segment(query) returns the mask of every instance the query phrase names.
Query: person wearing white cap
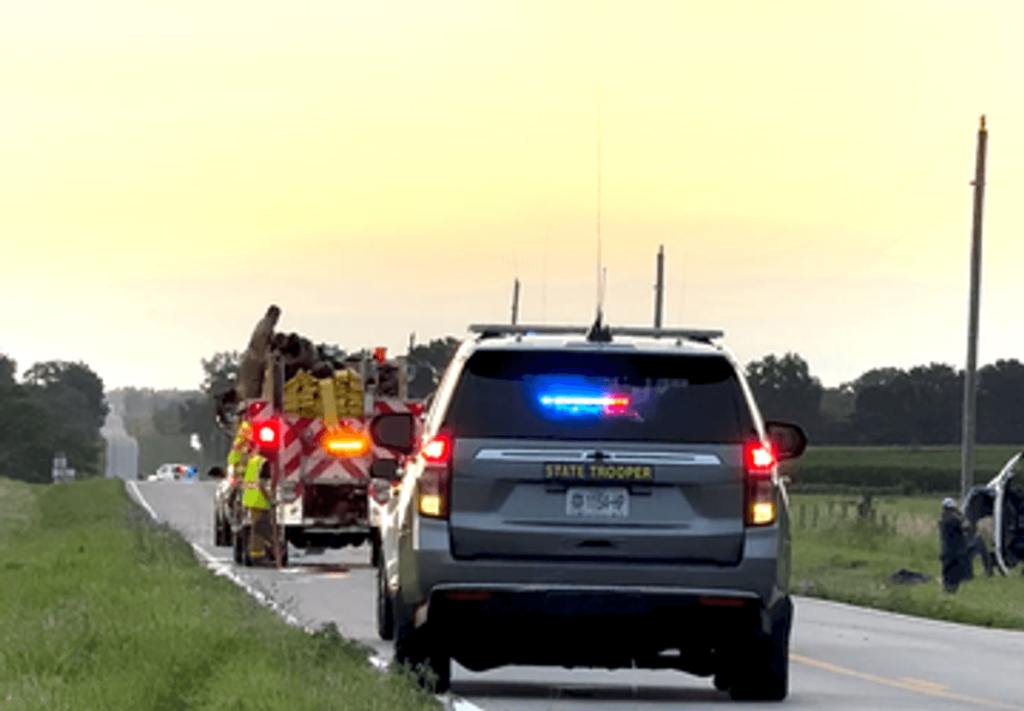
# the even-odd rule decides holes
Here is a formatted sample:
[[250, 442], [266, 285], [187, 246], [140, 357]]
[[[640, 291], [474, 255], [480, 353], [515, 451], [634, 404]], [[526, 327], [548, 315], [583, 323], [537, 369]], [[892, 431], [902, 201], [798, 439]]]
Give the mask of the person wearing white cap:
[[981, 558], [987, 577], [993, 574], [993, 565], [982, 538], [975, 533], [973, 525], [963, 517], [955, 501], [948, 497], [942, 500], [942, 514], [938, 524], [940, 540], [940, 560], [942, 564], [942, 579], [945, 590], [951, 593], [956, 591], [960, 583], [973, 578], [973, 560], [976, 555]]

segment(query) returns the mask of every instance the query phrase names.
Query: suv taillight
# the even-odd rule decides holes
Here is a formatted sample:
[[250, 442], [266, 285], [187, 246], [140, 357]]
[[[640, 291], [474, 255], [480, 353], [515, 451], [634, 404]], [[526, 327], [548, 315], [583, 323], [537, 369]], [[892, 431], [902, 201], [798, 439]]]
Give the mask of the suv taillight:
[[421, 515], [432, 518], [447, 519], [449, 512], [449, 507], [451, 476], [451, 459], [453, 443], [450, 435], [442, 433], [427, 440], [421, 449], [421, 455], [424, 461], [424, 467], [418, 483], [418, 510]]
[[744, 448], [745, 485], [744, 520], [748, 526], [762, 526], [774, 524], [777, 516], [777, 493], [774, 479], [777, 465], [777, 459], [770, 444], [759, 441], [754, 441], [746, 444]]

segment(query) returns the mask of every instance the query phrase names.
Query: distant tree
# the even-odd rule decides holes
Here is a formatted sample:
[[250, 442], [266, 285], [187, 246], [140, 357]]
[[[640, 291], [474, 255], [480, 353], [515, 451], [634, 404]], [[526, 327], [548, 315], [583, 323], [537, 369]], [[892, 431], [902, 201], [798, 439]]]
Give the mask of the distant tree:
[[10, 388], [16, 385], [15, 375], [17, 371], [16, 362], [12, 359], [3, 354], [0, 354], [0, 388]]
[[903, 395], [902, 380], [897, 380], [888, 385], [871, 385], [857, 389], [855, 409], [851, 422], [854, 440], [858, 444], [888, 444], [909, 443], [911, 435], [906, 399]]
[[959, 439], [963, 384], [962, 375], [950, 365], [933, 363], [927, 366], [915, 366], [908, 371], [907, 376], [909, 387], [911, 423], [911, 444], [932, 445], [956, 443]]
[[39, 387], [49, 392], [58, 391], [70, 395], [84, 407], [77, 415], [86, 415], [89, 419], [88, 424], [98, 429], [102, 426], [107, 413], [102, 380], [99, 376], [83, 363], [74, 363], [62, 361], [51, 361], [34, 364], [24, 375], [26, 385]]
[[884, 368], [868, 371], [851, 384], [856, 395], [856, 408], [851, 420], [855, 441], [862, 444], [900, 444], [923, 445], [949, 444], [958, 441], [959, 425], [959, 405], [962, 388], [962, 375], [951, 366], [933, 363], [927, 366], [917, 366], [907, 371], [895, 368]]
[[424, 345], [414, 346], [409, 353], [409, 362], [414, 370], [413, 376], [409, 386], [409, 396], [414, 399], [423, 399], [433, 393], [438, 381], [461, 342], [459, 339], [449, 336], [442, 339], [435, 339]]
[[796, 353], [788, 353], [780, 358], [772, 355], [750, 362], [746, 368], [746, 376], [764, 418], [790, 421], [802, 425], [812, 438], [821, 423], [820, 409], [824, 389], [819, 380], [811, 375], [806, 361]]
[[13, 382], [14, 362], [4, 355], [0, 359], [0, 474], [28, 481], [49, 482], [52, 456], [63, 451], [80, 476], [98, 476], [102, 449], [99, 431], [108, 410], [104, 400], [102, 380], [85, 364], [56, 361], [35, 364], [25, 373], [23, 384]]
[[887, 387], [901, 379], [907, 374], [903, 370], [893, 367], [885, 367], [868, 370], [848, 385], [853, 391], [857, 395], [866, 388], [878, 386]]
[[447, 337], [431, 340], [427, 344], [414, 346], [409, 353], [410, 358], [418, 362], [424, 362], [429, 364], [439, 373], [443, 373], [455, 352], [461, 344], [461, 340], [448, 335]]
[[22, 388], [15, 385], [0, 388], [0, 476], [32, 482], [45, 482], [50, 480], [51, 461], [54, 453], [47, 435], [50, 424], [46, 411], [30, 397], [29, 393]]
[[979, 442], [994, 444], [1024, 444], [1024, 364], [1014, 360], [999, 360], [994, 364], [985, 366], [979, 370], [979, 380], [977, 410], [977, 436]]
[[215, 396], [234, 388], [237, 381], [241, 358], [239, 351], [224, 351], [215, 353], [210, 359], [202, 359], [201, 364], [205, 375], [201, 385], [202, 391], [208, 395]]
[[820, 422], [814, 441], [819, 444], [853, 444], [853, 438], [851, 421], [856, 405], [856, 395], [850, 383], [843, 383], [837, 387], [824, 389], [820, 407]]

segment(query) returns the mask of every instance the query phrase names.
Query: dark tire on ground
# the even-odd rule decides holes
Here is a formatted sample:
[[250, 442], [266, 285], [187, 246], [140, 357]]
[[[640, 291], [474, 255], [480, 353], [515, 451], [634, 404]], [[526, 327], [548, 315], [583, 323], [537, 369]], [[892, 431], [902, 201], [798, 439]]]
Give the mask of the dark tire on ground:
[[713, 682], [716, 689], [723, 692], [728, 691], [732, 683], [728, 673], [724, 672], [719, 672], [714, 675]]
[[392, 640], [394, 636], [394, 625], [393, 604], [387, 592], [386, 579], [382, 560], [377, 566], [376, 618], [378, 635], [383, 640]]
[[219, 547], [228, 546], [232, 545], [230, 526], [226, 521], [219, 513], [215, 513], [214, 523], [215, 545]]
[[781, 701], [786, 698], [788, 691], [788, 665], [789, 660], [788, 647], [792, 616], [792, 605], [787, 601], [786, 606], [774, 620], [771, 636], [760, 636], [753, 646], [754, 653], [746, 658], [746, 666], [737, 668], [730, 687], [730, 695], [735, 700]]
[[243, 543], [240, 531], [234, 531], [232, 534], [233, 559], [235, 563], [240, 565], [243, 564]]
[[250, 554], [250, 538], [251, 532], [249, 526], [243, 525], [240, 529], [238, 537], [241, 550], [241, 564], [247, 567], [251, 567], [254, 563]]
[[414, 628], [411, 620], [400, 620], [396, 615], [394, 632], [395, 646], [395, 659], [398, 664], [407, 668], [414, 676], [421, 687], [435, 694], [445, 693], [449, 690], [451, 681], [451, 657], [442, 647], [439, 638], [432, 634], [428, 623], [417, 629]]
[[373, 529], [370, 536], [371, 554], [371, 566], [376, 567], [380, 566], [381, 556], [381, 543], [379, 530]]

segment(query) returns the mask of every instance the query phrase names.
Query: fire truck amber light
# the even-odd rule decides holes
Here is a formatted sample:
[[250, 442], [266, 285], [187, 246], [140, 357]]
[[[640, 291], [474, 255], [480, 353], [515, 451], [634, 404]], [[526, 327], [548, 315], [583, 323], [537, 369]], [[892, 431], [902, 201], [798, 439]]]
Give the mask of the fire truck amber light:
[[421, 494], [419, 500], [419, 507], [420, 513], [427, 516], [438, 517], [442, 515], [442, 497], [437, 494]]
[[358, 432], [341, 430], [343, 431], [326, 432], [321, 439], [321, 445], [326, 451], [338, 456], [359, 456], [367, 453], [370, 448], [369, 440], [362, 434]]
[[772, 523], [775, 519], [775, 507], [773, 503], [769, 502], [757, 502], [752, 504], [751, 509], [751, 522], [756, 525], [763, 525]]

